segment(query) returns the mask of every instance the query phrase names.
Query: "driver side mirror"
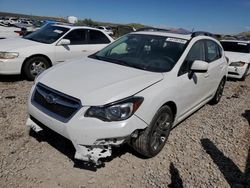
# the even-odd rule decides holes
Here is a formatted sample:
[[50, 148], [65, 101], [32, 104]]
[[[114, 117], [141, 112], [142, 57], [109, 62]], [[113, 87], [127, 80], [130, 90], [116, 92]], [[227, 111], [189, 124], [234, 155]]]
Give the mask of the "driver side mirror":
[[62, 39], [56, 44], [59, 45], [68, 45], [72, 42], [68, 39]]
[[208, 68], [209, 64], [207, 62], [199, 60], [195, 60], [192, 65], [191, 67], [191, 71], [193, 72], [204, 73], [208, 71]]

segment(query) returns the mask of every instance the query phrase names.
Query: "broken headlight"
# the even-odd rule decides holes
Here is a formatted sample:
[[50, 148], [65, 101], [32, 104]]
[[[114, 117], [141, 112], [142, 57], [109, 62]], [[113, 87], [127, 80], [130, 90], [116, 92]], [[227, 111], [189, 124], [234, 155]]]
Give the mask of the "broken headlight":
[[230, 63], [229, 67], [230, 66], [234, 66], [241, 67], [245, 65], [245, 62], [237, 61], [239, 62], [234, 62]]
[[90, 117], [97, 118], [104, 121], [120, 121], [125, 120], [132, 116], [142, 103], [143, 102], [143, 98], [141, 97], [132, 97], [130, 98], [129, 98], [112, 103], [107, 105], [101, 106], [93, 106], [89, 108], [85, 114], [85, 117]]

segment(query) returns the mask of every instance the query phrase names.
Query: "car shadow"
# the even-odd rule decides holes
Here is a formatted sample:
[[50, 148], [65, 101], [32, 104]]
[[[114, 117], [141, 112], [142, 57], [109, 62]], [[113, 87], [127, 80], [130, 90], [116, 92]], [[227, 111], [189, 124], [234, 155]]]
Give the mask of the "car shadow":
[[0, 75], [0, 82], [11, 82], [22, 81], [26, 79], [21, 75]]
[[249, 126], [250, 124], [250, 110], [245, 110], [245, 111], [242, 115], [248, 122]]
[[105, 162], [109, 162], [118, 157], [120, 158], [123, 154], [130, 153], [136, 156], [143, 158], [143, 157], [138, 154], [130, 147], [126, 144], [122, 145], [119, 147], [113, 147], [112, 149], [112, 153], [111, 157], [100, 159], [101, 163], [97, 165], [93, 163], [89, 162], [85, 162], [74, 158], [75, 150], [75, 149], [71, 141], [55, 132], [49, 129], [43, 129], [43, 130], [37, 133], [31, 129], [29, 135], [34, 138], [39, 142], [46, 142], [56, 149], [61, 153], [68, 157], [68, 158], [74, 162], [74, 167], [86, 170], [95, 171], [98, 169], [105, 167]]
[[250, 185], [250, 173], [249, 175], [250, 167], [250, 149], [249, 147], [248, 156], [246, 161], [246, 165], [245, 172], [241, 172], [241, 171], [237, 166], [231, 159], [227, 157], [217, 148], [213, 142], [208, 139], [202, 139], [201, 142], [202, 147], [204, 148], [207, 154], [209, 154], [214, 163], [216, 164], [226, 180], [230, 186], [231, 187], [249, 187]]
[[183, 182], [181, 178], [178, 170], [171, 161], [170, 166], [171, 182], [168, 186], [170, 188], [183, 188]]
[[240, 79], [227, 77], [227, 81], [232, 82], [243, 82], [245, 81]]

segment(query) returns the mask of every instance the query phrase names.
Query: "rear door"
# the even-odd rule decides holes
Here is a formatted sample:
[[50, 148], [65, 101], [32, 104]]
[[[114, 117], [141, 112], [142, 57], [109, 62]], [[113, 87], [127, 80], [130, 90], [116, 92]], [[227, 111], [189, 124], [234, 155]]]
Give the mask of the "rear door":
[[218, 86], [221, 80], [223, 75], [224, 75], [225, 69], [227, 69], [227, 63], [225, 58], [223, 58], [222, 54], [222, 50], [221, 48], [215, 41], [211, 40], [207, 40], [205, 41], [206, 53], [206, 62], [210, 63], [209, 64], [208, 71], [208, 77], [209, 79], [207, 83], [208, 85], [206, 86], [212, 89], [208, 90], [209, 95], [215, 94], [214, 93]]
[[85, 47], [85, 53], [89, 55], [94, 53], [100, 50], [106, 46], [111, 42], [109, 38], [102, 32], [97, 30], [93, 30], [89, 29], [88, 32], [88, 45], [86, 49]]

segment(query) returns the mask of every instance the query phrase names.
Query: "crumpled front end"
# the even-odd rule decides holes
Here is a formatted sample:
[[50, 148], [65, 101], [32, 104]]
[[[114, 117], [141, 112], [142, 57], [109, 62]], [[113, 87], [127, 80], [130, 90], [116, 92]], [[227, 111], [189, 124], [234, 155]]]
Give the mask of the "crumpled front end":
[[33, 86], [28, 105], [28, 110], [29, 116], [26, 125], [37, 132], [45, 128], [48, 128], [58, 133], [71, 141], [76, 149], [75, 158], [80, 160], [93, 162], [97, 164], [99, 163], [99, 159], [111, 156], [112, 151], [110, 147], [120, 145], [127, 141], [135, 130], [140, 129], [145, 129], [148, 125], [134, 114], [129, 119], [122, 121], [110, 122], [106, 122], [96, 118], [87, 117], [83, 116], [90, 107], [80, 103], [80, 100], [45, 87], [37, 87]]

